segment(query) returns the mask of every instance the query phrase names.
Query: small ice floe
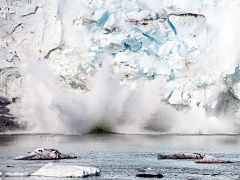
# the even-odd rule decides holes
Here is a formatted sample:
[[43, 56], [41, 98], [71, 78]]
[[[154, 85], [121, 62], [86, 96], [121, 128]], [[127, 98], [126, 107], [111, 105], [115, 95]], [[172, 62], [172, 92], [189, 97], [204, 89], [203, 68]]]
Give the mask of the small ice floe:
[[195, 163], [234, 163], [232, 161], [224, 160], [219, 159], [211, 156], [205, 155], [203, 159], [195, 161]]
[[86, 167], [74, 165], [65, 165], [49, 163], [42, 167], [31, 175], [34, 176], [40, 176], [49, 177], [68, 178], [75, 178], [91, 176], [95, 176], [100, 175], [100, 169], [93, 167]]
[[0, 171], [0, 176], [1, 178], [2, 174]]
[[163, 175], [159, 173], [157, 174], [136, 174], [136, 177], [149, 178], [163, 178]]
[[175, 153], [171, 154], [167, 154], [163, 155], [164, 154], [158, 154], [158, 159], [202, 159], [206, 156], [204, 154], [198, 153]]
[[196, 161], [194, 162], [196, 163], [234, 163], [231, 161], [218, 159], [212, 156], [204, 155], [206, 154], [196, 153], [174, 153], [172, 154], [168, 154], [164, 155], [160, 154], [158, 155], [158, 159], [201, 159]]
[[3, 176], [8, 177], [25, 177], [30, 176], [30, 173], [26, 172], [22, 173], [16, 172], [8, 172]]
[[46, 160], [63, 159], [73, 159], [78, 157], [70, 155], [66, 154], [63, 154], [57, 150], [55, 149], [51, 149], [37, 148], [35, 151], [26, 156], [20, 156], [15, 158], [15, 160]]

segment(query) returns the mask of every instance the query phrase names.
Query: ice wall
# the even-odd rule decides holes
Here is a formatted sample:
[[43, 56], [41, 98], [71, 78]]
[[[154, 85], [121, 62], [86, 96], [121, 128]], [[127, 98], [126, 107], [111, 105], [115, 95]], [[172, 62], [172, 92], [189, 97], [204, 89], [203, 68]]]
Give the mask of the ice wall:
[[98, 127], [112, 131], [130, 133], [155, 132], [190, 133], [233, 133], [238, 132], [239, 91], [238, 72], [239, 54], [238, 45], [240, 45], [238, 20], [240, 5], [239, 1], [231, 1], [223, 0], [210, 2], [201, 0], [195, 1], [186, 0], [180, 2], [176, 0], [164, 1], [125, 0], [121, 1], [85, 0], [81, 1], [75, 0], [49, 0], [5, 0], [0, 2], [0, 26], [0, 55], [1, 59], [0, 68], [0, 94], [7, 97], [20, 97], [19, 102], [11, 107], [13, 114], [17, 116], [19, 120], [28, 122], [29, 130], [38, 132], [83, 133]]

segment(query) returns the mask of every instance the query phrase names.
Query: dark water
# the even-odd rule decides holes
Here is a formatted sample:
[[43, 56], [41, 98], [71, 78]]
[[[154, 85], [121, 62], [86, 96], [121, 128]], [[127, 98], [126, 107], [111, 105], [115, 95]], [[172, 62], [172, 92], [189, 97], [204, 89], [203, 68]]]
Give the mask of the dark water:
[[[39, 147], [48, 148], [55, 148], [64, 153], [71, 153], [77, 155], [78, 159], [68, 160], [55, 160], [54, 163], [58, 163], [71, 164], [85, 166], [95, 166], [101, 168], [101, 176], [86, 178], [87, 179], [143, 179], [141, 178], [136, 178], [136, 174], [145, 171], [148, 173], [162, 173], [165, 179], [240, 179], [240, 162], [229, 164], [195, 164], [193, 160], [157, 160], [157, 153], [163, 153], [186, 152], [199, 152], [214, 156], [218, 158], [236, 161], [240, 161], [240, 136], [182, 136], [160, 135], [89, 135], [75, 136], [53, 135], [0, 135], [0, 172], [27, 172], [32, 173], [47, 163], [53, 161], [18, 161], [12, 160], [17, 156], [26, 154]], [[47, 179], [51, 180], [54, 178], [41, 178], [35, 177], [19, 178], [9, 178], [2, 179], [26, 179], [30, 180], [35, 179]], [[6, 167], [9, 165], [13, 165], [13, 167]]]

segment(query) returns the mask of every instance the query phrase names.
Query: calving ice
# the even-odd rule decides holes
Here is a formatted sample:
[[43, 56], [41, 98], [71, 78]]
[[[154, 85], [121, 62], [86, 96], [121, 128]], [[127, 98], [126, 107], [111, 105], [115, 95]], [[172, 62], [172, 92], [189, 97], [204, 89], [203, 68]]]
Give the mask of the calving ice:
[[36, 132], [78, 134], [88, 133], [97, 129], [113, 132], [124, 133], [197, 133], [203, 134], [212, 133], [239, 133], [239, 66], [239, 52], [238, 47], [240, 43], [239, 34], [240, 26], [238, 22], [239, 12], [239, 2], [222, 0], [215, 2], [204, 0], [179, 2], [174, 0], [158, 2], [157, 0], [145, 1], [141, 0], [105, 1], [94, 0], [50, 1], [38, 0], [40, 1], [28, 1], [0, 2], [1, 8], [1, 17], [0, 42], [1, 72], [0, 88], [1, 96], [9, 98], [18, 97], [16, 103], [12, 103], [9, 107], [18, 122], [24, 124], [27, 132]]

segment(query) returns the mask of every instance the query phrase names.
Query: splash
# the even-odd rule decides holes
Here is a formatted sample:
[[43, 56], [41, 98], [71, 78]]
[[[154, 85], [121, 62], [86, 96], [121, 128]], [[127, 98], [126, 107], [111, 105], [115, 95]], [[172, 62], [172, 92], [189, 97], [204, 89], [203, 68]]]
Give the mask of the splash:
[[[239, 83], [236, 79], [239, 75], [239, 52], [238, 47], [240, 43], [239, 34], [240, 27], [238, 21], [240, 5], [238, 1], [225, 1], [211, 2], [199, 0], [194, 2], [186, 0], [180, 3], [176, 1], [132, 1], [128, 0], [118, 1], [74, 1], [34, 1], [27, 5], [23, 3], [24, 13], [14, 6], [16, 12], [22, 14], [21, 18], [9, 16], [16, 21], [22, 21], [23, 25], [15, 26], [10, 36], [1, 37], [14, 49], [22, 63], [15, 64], [16, 69], [21, 73], [21, 82], [14, 84], [14, 95], [21, 97], [17, 103], [10, 106], [12, 112], [20, 122], [27, 122], [27, 132], [81, 134], [99, 129], [104, 131], [133, 134], [146, 133], [238, 133], [239, 103]], [[39, 20], [39, 31], [32, 22], [37, 19]]]

